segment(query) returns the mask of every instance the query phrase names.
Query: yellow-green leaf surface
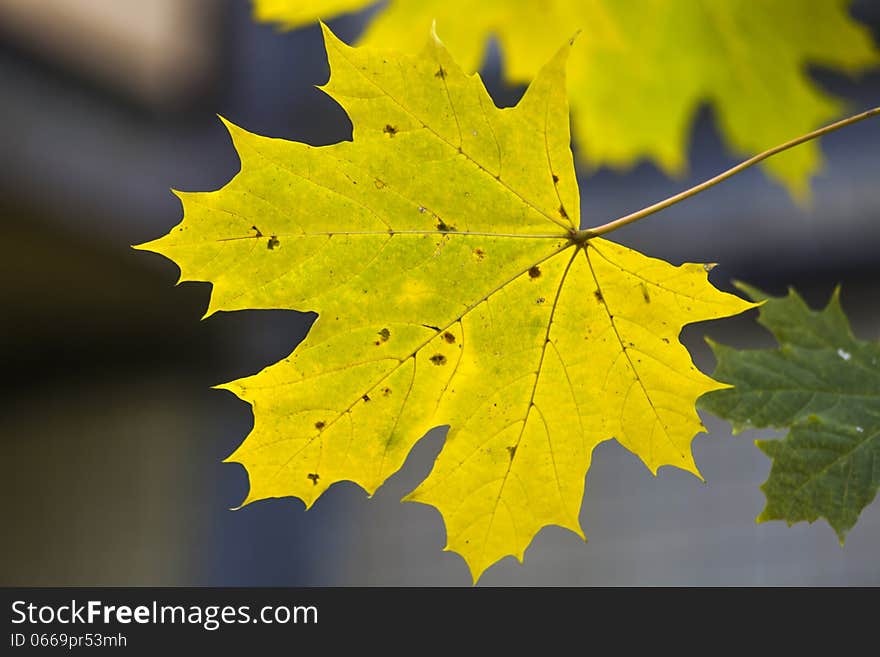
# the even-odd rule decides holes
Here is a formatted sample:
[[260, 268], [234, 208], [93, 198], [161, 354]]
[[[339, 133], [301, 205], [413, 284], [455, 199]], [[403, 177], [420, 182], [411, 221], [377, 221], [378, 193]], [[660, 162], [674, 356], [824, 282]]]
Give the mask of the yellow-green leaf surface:
[[[751, 155], [816, 128], [842, 112], [843, 103], [820, 90], [808, 75], [808, 66], [826, 66], [852, 75], [878, 64], [880, 57], [867, 29], [848, 16], [849, 0], [607, 0], [390, 0], [371, 22], [361, 40], [364, 45], [378, 45], [413, 52], [421, 45], [421, 36], [433, 20], [464, 70], [477, 70], [483, 58], [488, 38], [495, 35], [500, 43], [507, 79], [515, 83], [529, 82], [556, 49], [560, 35], [582, 30], [569, 70], [575, 134], [580, 153], [592, 164], [627, 167], [643, 158], [650, 158], [671, 174], [684, 169], [689, 129], [699, 104], [709, 102], [730, 148], [739, 155]], [[254, 0], [256, 18], [295, 28], [371, 5], [374, 0]], [[798, 197], [806, 194], [810, 178], [822, 164], [817, 144], [812, 143], [763, 164]]]
[[320, 147], [258, 136], [227, 123], [242, 163], [241, 172], [219, 192], [181, 193], [185, 219], [166, 236], [145, 246], [178, 262], [184, 279], [213, 282], [209, 312], [256, 308], [286, 308], [319, 313], [310, 333], [289, 357], [253, 376], [223, 386], [253, 405], [255, 429], [228, 460], [244, 464], [251, 482], [246, 502], [294, 495], [310, 506], [334, 482], [348, 480], [372, 493], [401, 466], [414, 444], [433, 426], [450, 425], [446, 443], [427, 478], [407, 499], [437, 506], [446, 522], [449, 548], [465, 557], [474, 578], [505, 555], [521, 556], [535, 534], [545, 525], [561, 525], [582, 536], [578, 518], [591, 451], [600, 442], [614, 438], [640, 457], [652, 472], [667, 464], [697, 473], [689, 445], [702, 428], [693, 404], [699, 395], [722, 386], [698, 371], [677, 338], [683, 324], [740, 313], [752, 304], [711, 287], [702, 264], [672, 265], [602, 239], [578, 239], [579, 195], [570, 151], [565, 83], [566, 44], [542, 70], [515, 109], [498, 110], [477, 75], [466, 76], [435, 38], [418, 57], [347, 46], [324, 29], [332, 74], [324, 90], [345, 108], [354, 125], [353, 141]]

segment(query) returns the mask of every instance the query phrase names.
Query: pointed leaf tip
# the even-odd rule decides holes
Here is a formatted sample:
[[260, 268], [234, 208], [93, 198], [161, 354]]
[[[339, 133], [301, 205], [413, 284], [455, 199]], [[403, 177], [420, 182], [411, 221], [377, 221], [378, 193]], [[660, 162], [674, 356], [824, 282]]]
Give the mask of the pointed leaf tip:
[[331, 46], [338, 50], [352, 49], [352, 46], [346, 43], [337, 36], [326, 23], [322, 22], [320, 24], [325, 48], [329, 48]]
[[732, 280], [732, 282], [735, 288], [736, 288], [745, 294], [752, 302], [761, 303], [770, 296], [765, 292], [759, 288], [739, 279]]

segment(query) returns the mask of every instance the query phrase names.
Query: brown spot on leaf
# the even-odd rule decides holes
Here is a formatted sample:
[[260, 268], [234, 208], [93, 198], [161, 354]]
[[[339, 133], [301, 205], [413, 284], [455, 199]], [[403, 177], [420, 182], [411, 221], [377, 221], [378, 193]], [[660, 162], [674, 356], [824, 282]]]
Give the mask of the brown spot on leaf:
[[272, 250], [276, 248], [280, 245], [280, 242], [277, 237], [278, 236], [272, 235], [269, 239], [267, 243], [267, 249]]
[[387, 327], [385, 328], [384, 328], [380, 331], [378, 333], [382, 342], [386, 342], [389, 340], [390, 336], [390, 331]]
[[254, 230], [256, 234], [255, 235], [256, 238], [259, 238], [263, 236], [262, 232], [255, 226], [255, 225], [251, 227], [251, 230]]
[[382, 180], [378, 178], [374, 178], [374, 184], [377, 189], [382, 189], [386, 187], [386, 183]]
[[558, 212], [560, 216], [564, 219], [568, 219], [568, 215], [563, 205], [559, 205]]
[[640, 285], [643, 298], [646, 304], [651, 302], [650, 297], [647, 285], [643, 281]]
[[317, 485], [320, 477], [318, 473], [311, 473], [307, 475], [307, 478], [313, 482], [313, 485]]
[[396, 127], [390, 124], [386, 124], [382, 131], [390, 137], [394, 137], [398, 131]]
[[529, 277], [533, 279], [537, 278], [541, 276], [541, 271], [539, 266], [535, 265], [528, 270]]
[[381, 389], [382, 395], [386, 397], [390, 395], [392, 391], [390, 387], [385, 387]]
[[664, 337], [662, 340], [664, 343], [668, 344], [670, 343], [669, 339]]
[[509, 454], [509, 457], [511, 461], [512, 461], [515, 456], [517, 449], [517, 445], [512, 445], [514, 446], [507, 446], [506, 448]]
[[552, 174], [552, 178], [554, 183], [555, 184], [559, 182], [559, 178], [556, 174]]
[[446, 364], [447, 360], [443, 354], [438, 353], [430, 357], [430, 361], [435, 365], [440, 366]]
[[448, 344], [452, 344], [456, 342], [455, 336], [451, 332], [447, 331], [443, 333], [443, 338]]
[[485, 252], [482, 248], [478, 247], [473, 250], [473, 253], [478, 260], [483, 260], [485, 256]]
[[600, 290], [596, 289], [594, 292], [594, 295], [597, 301], [601, 303], [604, 301], [603, 296]]
[[326, 426], [324, 421], [317, 421], [314, 425], [316, 429], [321, 430]]
[[362, 397], [362, 398], [364, 402], [368, 402], [372, 400], [371, 399], [368, 394], [364, 394]]
[[445, 223], [442, 219], [438, 219], [438, 222], [436, 227], [438, 231], [445, 232], [456, 232], [457, 230], [455, 226], [449, 225]]
[[536, 304], [540, 305], [541, 304], [542, 304], [547, 300], [543, 297], [539, 297], [536, 301]]
[[438, 70], [435, 73], [435, 77], [442, 79], [446, 79], [446, 72], [445, 70], [441, 65]]

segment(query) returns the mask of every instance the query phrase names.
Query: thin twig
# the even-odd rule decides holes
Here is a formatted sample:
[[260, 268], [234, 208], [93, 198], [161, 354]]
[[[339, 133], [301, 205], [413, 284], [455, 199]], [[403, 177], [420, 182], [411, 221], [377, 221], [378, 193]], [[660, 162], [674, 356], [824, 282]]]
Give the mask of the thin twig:
[[774, 155], [847, 126], [871, 117], [880, 114], [880, 106], [836, 122], [760, 153], [725, 171], [708, 180], [657, 203], [594, 228], [578, 231], [577, 241], [584, 241], [589, 238], [605, 234], [667, 208], [701, 192]]

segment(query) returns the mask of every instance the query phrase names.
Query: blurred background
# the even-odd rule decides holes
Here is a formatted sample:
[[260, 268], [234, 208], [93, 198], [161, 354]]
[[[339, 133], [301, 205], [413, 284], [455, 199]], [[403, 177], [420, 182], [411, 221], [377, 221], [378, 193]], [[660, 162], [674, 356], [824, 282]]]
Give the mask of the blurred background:
[[[5, 538], [0, 549], [0, 585], [468, 585], [470, 576], [458, 555], [440, 552], [446, 540], [440, 515], [431, 508], [398, 501], [426, 475], [444, 439], [435, 429], [417, 445], [404, 467], [370, 500], [354, 485], [337, 484], [307, 513], [296, 499], [266, 501], [230, 512], [244, 497], [248, 481], [240, 465], [220, 463], [247, 435], [252, 422], [249, 406], [211, 385], [248, 375], [287, 355], [307, 332], [314, 315], [283, 311], [220, 313], [202, 322], [211, 287], [190, 283], [175, 287], [177, 267], [158, 256], [129, 248], [165, 233], [180, 220], [180, 205], [169, 189], [216, 190], [237, 171], [238, 161], [217, 113], [256, 133], [320, 145], [350, 138], [350, 123], [335, 103], [314, 88], [329, 75], [317, 27], [284, 33], [252, 21], [246, 0], [0, 0], [0, 361], [6, 385], [0, 406], [0, 435], [4, 457], [0, 489]], [[634, 456], [612, 442], [599, 446], [589, 474], [582, 516], [589, 543], [559, 529], [544, 529], [526, 553], [524, 568], [508, 557], [481, 579], [486, 585], [880, 585], [880, 502], [867, 508], [842, 550], [828, 525], [755, 524], [770, 463], [752, 442], [772, 432], [748, 432], [732, 438], [726, 424], [707, 416], [710, 433], [694, 439], [695, 457], [708, 483], [665, 467], [655, 479]], [[880, 191], [877, 186], [880, 120], [874, 119], [825, 138], [826, 170], [814, 181], [811, 207], [800, 207], [757, 169], [614, 235], [619, 241], [672, 261], [717, 261], [712, 280], [722, 288], [739, 278], [778, 294], [794, 284], [814, 307], [824, 303], [838, 282], [858, 336], [880, 336]], [[592, 226], [659, 200], [735, 163], [717, 135], [710, 109], [702, 110], [692, 133], [689, 177], [671, 181], [647, 163], [627, 173], [580, 170], [584, 222]], [[773, 341], [748, 317], [687, 327], [683, 337], [704, 372], [714, 365], [703, 335], [738, 346], [771, 346]], [[853, 80], [817, 68], [811, 73], [818, 84], [848, 100], [854, 112], [880, 103], [880, 72]], [[491, 48], [482, 74], [498, 105], [512, 105], [523, 91], [501, 83], [501, 56]], [[880, 39], [880, 3], [860, 0], [852, 10]], [[351, 43], [363, 29], [366, 13], [330, 22], [337, 35]]]

